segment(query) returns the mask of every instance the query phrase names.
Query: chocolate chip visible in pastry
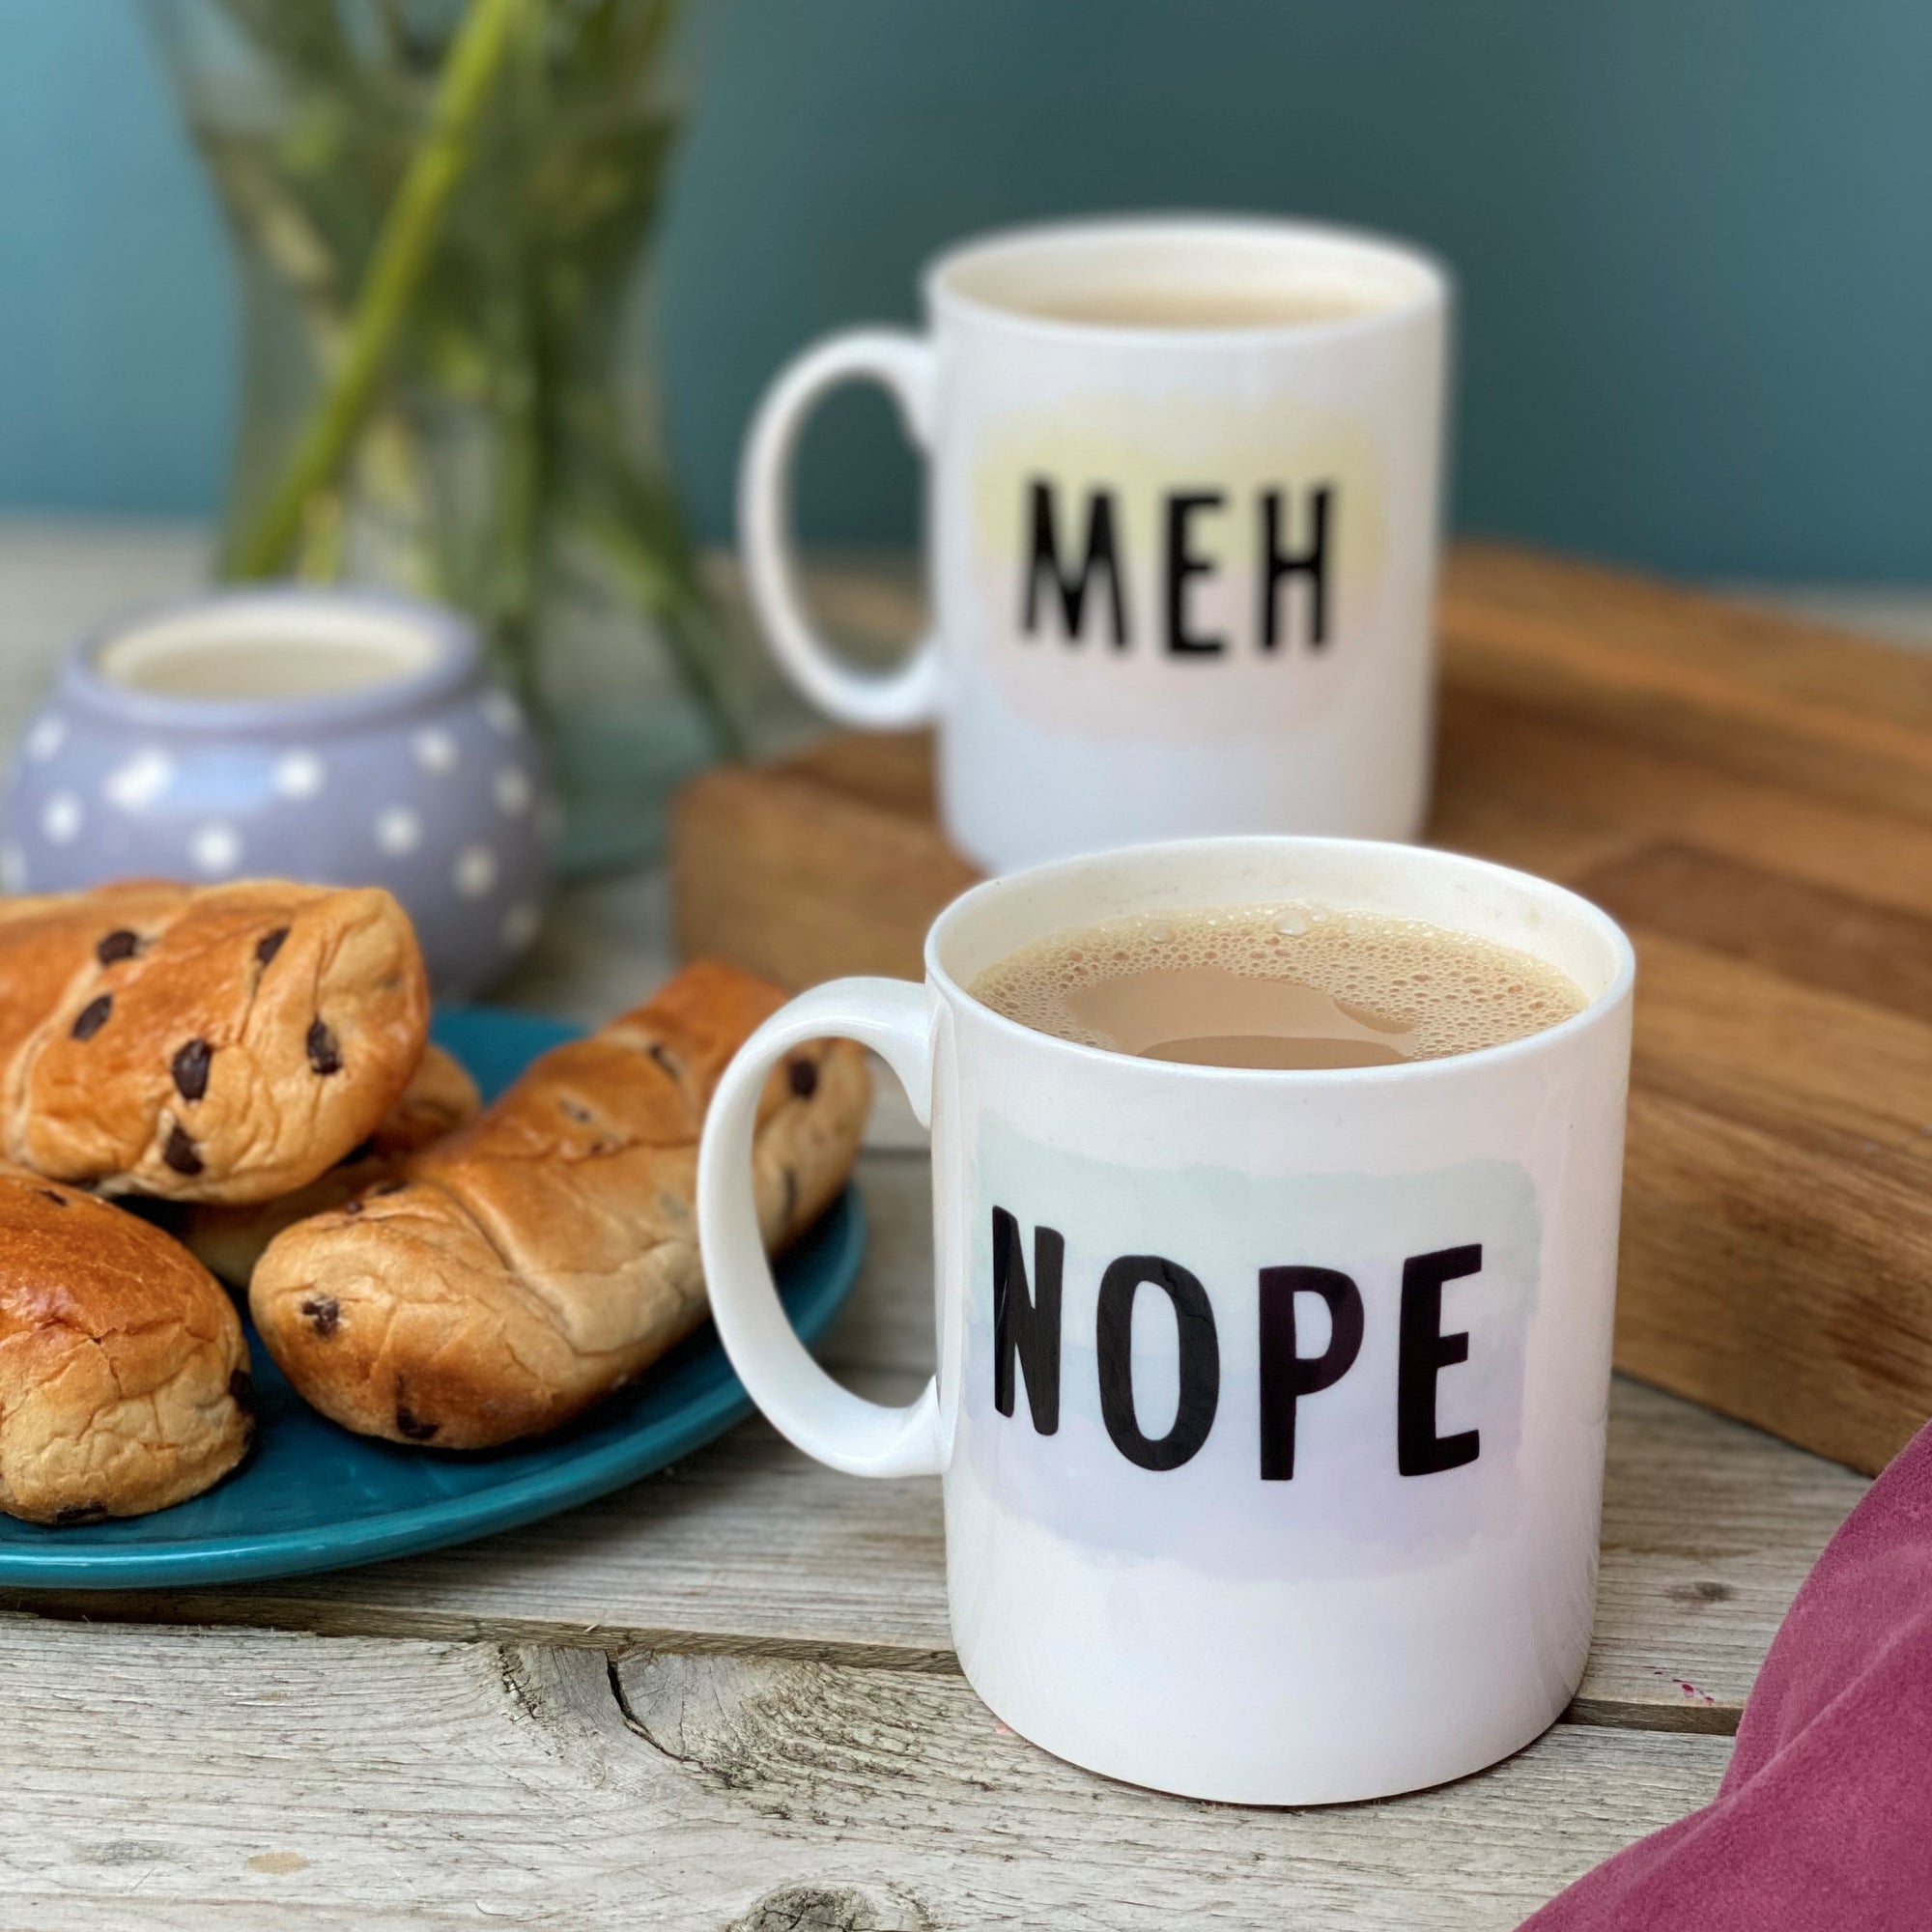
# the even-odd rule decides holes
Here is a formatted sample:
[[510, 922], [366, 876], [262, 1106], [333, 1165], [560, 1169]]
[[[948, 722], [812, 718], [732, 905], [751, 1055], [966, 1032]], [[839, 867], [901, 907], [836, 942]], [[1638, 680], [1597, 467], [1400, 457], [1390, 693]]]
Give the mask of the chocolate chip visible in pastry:
[[195, 1038], [189, 1040], [178, 1050], [171, 1064], [172, 1076], [177, 1090], [183, 1099], [191, 1102], [201, 1100], [206, 1094], [213, 1050], [205, 1039]]
[[396, 1427], [401, 1435], [412, 1442], [427, 1442], [439, 1433], [440, 1425], [433, 1422], [424, 1422], [413, 1416], [407, 1406], [399, 1405], [395, 1415]]
[[[389, 894], [265, 881], [202, 888], [150, 880], [68, 896], [0, 899], [0, 1158], [102, 1193], [241, 1205], [280, 1198], [308, 1184], [372, 1133], [403, 1092], [424, 1053], [429, 1006], [420, 952], [406, 917]], [[325, 1014], [336, 1071], [319, 1083], [307, 1040], [318, 1014]], [[194, 1164], [169, 1157], [175, 1119], [192, 1135]]]
[[190, 1178], [200, 1175], [204, 1170], [204, 1163], [193, 1139], [177, 1123], [171, 1129], [161, 1155], [169, 1168], [179, 1175]]
[[[250, 1304], [263, 1340], [303, 1398], [343, 1426], [396, 1441], [423, 1440], [432, 1417], [439, 1452], [489, 1447], [559, 1425], [635, 1377], [702, 1321], [706, 1303], [692, 1209], [697, 1142], [711, 1093], [734, 1051], [784, 1001], [782, 990], [731, 967], [706, 962], [688, 967], [653, 1000], [594, 1035], [546, 1053], [475, 1123], [411, 1159], [407, 1180], [380, 1182], [355, 1201], [290, 1226], [267, 1248], [251, 1274]], [[777, 1249], [811, 1224], [844, 1185], [867, 1111], [865, 1054], [852, 1042], [830, 1042], [798, 1056], [811, 1072], [810, 1093], [799, 1093], [795, 1062], [775, 1067], [762, 1096], [753, 1153], [753, 1191], [763, 1238]], [[355, 1314], [327, 1328], [309, 1312], [327, 1301]]]
[[75, 1017], [71, 1029], [71, 1038], [82, 1041], [92, 1039], [104, 1026], [111, 1014], [113, 1003], [112, 994], [101, 994], [86, 1005]]
[[309, 1063], [315, 1073], [322, 1076], [333, 1075], [341, 1070], [343, 1063], [338, 1043], [333, 1033], [322, 1019], [318, 1018], [312, 1022], [306, 1037], [306, 1050]]
[[[480, 1109], [480, 1097], [470, 1075], [442, 1049], [429, 1045], [401, 1097], [374, 1129], [334, 1167], [305, 1186], [268, 1202], [237, 1206], [199, 1204], [184, 1207], [180, 1239], [223, 1281], [243, 1291], [264, 1249], [276, 1235], [298, 1220], [349, 1204], [343, 1211], [360, 1211], [355, 1197], [398, 1171], [408, 1157], [470, 1122]], [[323, 1091], [332, 1094], [343, 1084], [340, 1077]]]

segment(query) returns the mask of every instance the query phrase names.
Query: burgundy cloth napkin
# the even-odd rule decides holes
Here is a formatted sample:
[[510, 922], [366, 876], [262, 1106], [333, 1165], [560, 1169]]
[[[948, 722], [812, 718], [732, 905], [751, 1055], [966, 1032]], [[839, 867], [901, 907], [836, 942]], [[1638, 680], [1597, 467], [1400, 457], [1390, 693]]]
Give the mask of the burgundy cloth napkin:
[[1712, 1804], [1609, 1859], [1527, 1920], [1521, 1932], [1925, 1932], [1932, 1927], [1932, 1425], [1891, 1462], [1824, 1551], [1785, 1618], [1745, 1708], [1730, 1766]]

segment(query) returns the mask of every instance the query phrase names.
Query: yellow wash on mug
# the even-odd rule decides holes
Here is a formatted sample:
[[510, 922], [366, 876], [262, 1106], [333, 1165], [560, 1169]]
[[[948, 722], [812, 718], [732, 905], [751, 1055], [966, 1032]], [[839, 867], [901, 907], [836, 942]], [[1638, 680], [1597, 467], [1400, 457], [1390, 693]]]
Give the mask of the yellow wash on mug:
[[1015, 709], [1042, 725], [1114, 737], [1177, 741], [1280, 736], [1322, 715], [1348, 679], [1364, 638], [1374, 634], [1385, 549], [1385, 497], [1375, 441], [1350, 416], [1283, 396], [1245, 411], [1237, 398], [1120, 392], [1007, 417], [982, 435], [972, 472], [973, 563], [987, 668]]

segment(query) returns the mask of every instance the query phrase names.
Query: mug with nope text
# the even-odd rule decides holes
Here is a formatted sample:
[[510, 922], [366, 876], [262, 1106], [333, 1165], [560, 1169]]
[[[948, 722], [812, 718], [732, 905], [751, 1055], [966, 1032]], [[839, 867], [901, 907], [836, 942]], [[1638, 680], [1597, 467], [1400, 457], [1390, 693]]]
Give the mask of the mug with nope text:
[[[1502, 1759], [1557, 1719], [1580, 1681], [1592, 1629], [1634, 966], [1630, 945], [1609, 918], [1561, 888], [1474, 859], [1383, 843], [1255, 838], [1170, 843], [1057, 864], [975, 888], [940, 916], [925, 944], [926, 982], [850, 979], [804, 993], [753, 1036], [717, 1090], [701, 1147], [697, 1212], [713, 1315], [735, 1368], [772, 1422], [805, 1452], [856, 1474], [942, 1476], [951, 1624], [963, 1673], [997, 1715], [1025, 1737], [1088, 1769], [1195, 1798], [1287, 1804], [1360, 1800], [1433, 1784]], [[989, 966], [1044, 936], [1135, 914], [1290, 901], [1422, 921], [1531, 952], [1572, 979], [1588, 1002], [1574, 1017], [1501, 1046], [1396, 1065], [1285, 1071], [1133, 1058], [1051, 1037], [998, 1015], [965, 989]], [[938, 1374], [916, 1404], [895, 1410], [846, 1393], [811, 1362], [777, 1301], [753, 1215], [749, 1148], [769, 1069], [797, 1042], [830, 1034], [865, 1041], [890, 1062], [932, 1133]]]
[[[766, 394], [748, 440], [740, 480], [740, 538], [753, 602], [778, 657], [806, 695], [841, 722], [882, 730], [937, 723], [940, 814], [955, 845], [992, 871], [1158, 837], [1283, 832], [1406, 839], [1418, 834], [1427, 810], [1433, 696], [1433, 599], [1440, 520], [1448, 279], [1428, 256], [1371, 237], [1297, 222], [1177, 216], [1044, 227], [982, 239], [943, 256], [925, 272], [926, 334], [870, 328], [831, 338], [795, 360]], [[804, 420], [824, 391], [861, 377], [886, 385], [930, 463], [928, 526], [934, 631], [893, 674], [867, 675], [842, 665], [813, 633], [797, 598], [786, 533], [789, 458]]]

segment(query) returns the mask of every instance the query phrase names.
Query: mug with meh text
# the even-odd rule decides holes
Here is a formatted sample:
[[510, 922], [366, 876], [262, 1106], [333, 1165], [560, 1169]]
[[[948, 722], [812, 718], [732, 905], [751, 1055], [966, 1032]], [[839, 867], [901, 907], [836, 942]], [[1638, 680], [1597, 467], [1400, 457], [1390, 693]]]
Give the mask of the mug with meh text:
[[[1386, 843], [1257, 838], [1178, 842], [1059, 863], [975, 888], [940, 916], [925, 944], [925, 984], [855, 978], [807, 991], [753, 1036], [717, 1089], [701, 1144], [697, 1213], [712, 1311], [735, 1369], [773, 1423], [804, 1451], [854, 1474], [942, 1476], [951, 1621], [963, 1673], [1000, 1719], [1039, 1746], [1099, 1773], [1202, 1799], [1289, 1804], [1359, 1800], [1430, 1785], [1502, 1759], [1557, 1719], [1578, 1684], [1591, 1639], [1634, 969], [1630, 945], [1609, 918], [1561, 888], [1477, 860]], [[1430, 924], [1521, 950], [1569, 977], [1586, 1002], [1571, 1018], [1505, 1044], [1398, 1065], [1264, 1070], [1137, 1058], [1053, 1037], [1001, 1016], [967, 990], [982, 972], [1037, 940], [1124, 916], [1305, 901]], [[891, 1409], [845, 1392], [816, 1366], [787, 1325], [759, 1239], [752, 1197], [751, 1136], [769, 1069], [799, 1042], [833, 1034], [863, 1040], [890, 1062], [932, 1133], [938, 1371], [918, 1403]]]
[[[1337, 228], [1261, 219], [1171, 217], [1040, 227], [972, 242], [940, 258], [924, 275], [927, 333], [868, 329], [837, 336], [803, 355], [773, 384], [753, 423], [740, 478], [740, 535], [753, 603], [780, 660], [807, 696], [837, 719], [870, 729], [937, 724], [939, 808], [953, 843], [993, 871], [1149, 838], [1228, 833], [1291, 833], [1402, 838], [1418, 835], [1428, 804], [1448, 299], [1445, 272], [1419, 251]], [[898, 671], [875, 677], [843, 666], [815, 635], [796, 597], [786, 526], [789, 457], [805, 419], [826, 390], [858, 378], [884, 384], [929, 460], [929, 575], [936, 628]]]

